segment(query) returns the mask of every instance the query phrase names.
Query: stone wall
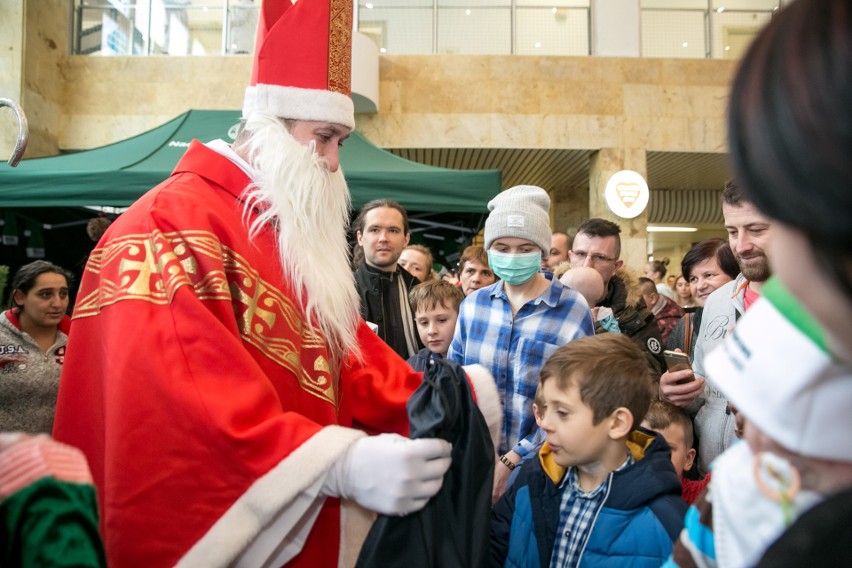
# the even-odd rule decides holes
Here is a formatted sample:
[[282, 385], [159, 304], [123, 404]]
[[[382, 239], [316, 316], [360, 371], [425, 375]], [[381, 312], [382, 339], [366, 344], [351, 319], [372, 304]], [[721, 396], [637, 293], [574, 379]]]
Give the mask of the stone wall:
[[[594, 151], [589, 186], [553, 188], [555, 227], [574, 226], [590, 215], [613, 218], [599, 197], [609, 175], [625, 167], [646, 174], [645, 156], [647, 151], [724, 152], [727, 92], [737, 62], [726, 60], [713, 60], [532, 56], [385, 56], [380, 57], [380, 97], [378, 114], [356, 116], [357, 128], [382, 147], [453, 147], [586, 149]], [[30, 118], [32, 141], [26, 157], [51, 155], [63, 150], [85, 149], [125, 139], [155, 127], [190, 109], [239, 109], [251, 70], [252, 56], [175, 57], [171, 56], [123, 57], [69, 56], [71, 11], [65, 0], [41, 0], [26, 3], [24, 47], [0, 56], [0, 64], [14, 71], [16, 57], [21, 61], [22, 103]], [[630, 222], [617, 220], [625, 226], [625, 249], [636, 264], [645, 256], [645, 216]], [[4, 13], [15, 15], [16, 0], [0, 0]], [[0, 80], [0, 88], [14, 91], [15, 73]], [[0, 149], [9, 142], [0, 136]]]

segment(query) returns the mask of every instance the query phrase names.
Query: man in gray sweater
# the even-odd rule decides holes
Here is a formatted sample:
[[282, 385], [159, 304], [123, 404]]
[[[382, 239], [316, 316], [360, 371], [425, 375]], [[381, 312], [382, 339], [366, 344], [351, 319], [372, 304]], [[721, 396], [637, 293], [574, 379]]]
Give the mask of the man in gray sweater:
[[[695, 432], [699, 440], [698, 466], [701, 472], [706, 473], [712, 460], [729, 446], [737, 435], [734, 416], [728, 406], [726, 398], [705, 375], [704, 357], [719, 345], [741, 316], [759, 297], [763, 285], [772, 275], [765, 252], [772, 234], [772, 223], [745, 199], [735, 181], [728, 181], [722, 195], [722, 209], [730, 245], [741, 271], [736, 279], [720, 287], [709, 296], [705, 305], [694, 353], [693, 370], [663, 373], [660, 382], [661, 398], [687, 409], [694, 416]], [[676, 384], [683, 380], [689, 380], [684, 384]]]

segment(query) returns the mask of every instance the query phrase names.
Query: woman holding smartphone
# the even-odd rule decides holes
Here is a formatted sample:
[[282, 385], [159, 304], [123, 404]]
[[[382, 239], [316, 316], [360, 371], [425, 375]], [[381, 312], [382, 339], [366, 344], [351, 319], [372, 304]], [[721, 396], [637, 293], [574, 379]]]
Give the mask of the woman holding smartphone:
[[689, 283], [691, 294], [698, 306], [697, 310], [684, 316], [674, 327], [667, 341], [667, 349], [672, 350], [678, 349], [687, 354], [692, 359], [695, 342], [700, 325], [704, 304], [711, 293], [736, 277], [739, 272], [739, 267], [727, 241], [720, 238], [713, 238], [700, 242], [687, 252], [682, 261], [683, 276]]

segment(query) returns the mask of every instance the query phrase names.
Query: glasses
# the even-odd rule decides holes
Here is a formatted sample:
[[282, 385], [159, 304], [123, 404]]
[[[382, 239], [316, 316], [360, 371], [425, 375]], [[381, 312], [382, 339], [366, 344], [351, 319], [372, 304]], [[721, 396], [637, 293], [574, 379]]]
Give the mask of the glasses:
[[589, 254], [589, 253], [582, 251], [575, 251], [571, 251], [572, 260], [581, 264], [585, 262], [588, 257], [591, 260], [592, 264], [602, 264], [616, 261], [618, 258], [610, 258], [598, 253]]

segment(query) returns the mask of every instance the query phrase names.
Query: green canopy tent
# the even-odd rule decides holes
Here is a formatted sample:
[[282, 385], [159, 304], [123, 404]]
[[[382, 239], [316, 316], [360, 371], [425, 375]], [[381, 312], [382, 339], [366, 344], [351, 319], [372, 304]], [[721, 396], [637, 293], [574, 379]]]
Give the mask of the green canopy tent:
[[[6, 235], [14, 225], [20, 233], [18, 242], [34, 238], [33, 231], [23, 234], [26, 227], [43, 227], [47, 258], [59, 262], [56, 250], [50, 245], [52, 229], [77, 225], [97, 214], [80, 208], [96, 206], [127, 207], [145, 192], [168, 177], [193, 138], [205, 141], [220, 138], [230, 142], [236, 136], [240, 111], [190, 110], [161, 126], [132, 138], [94, 149], [54, 157], [24, 160], [15, 169], [0, 163], [0, 221], [5, 220], [3, 232], [10, 242], [15, 235]], [[375, 198], [388, 198], [400, 202], [411, 215], [413, 240], [428, 244], [442, 260], [452, 261], [459, 246], [479, 230], [487, 212], [486, 203], [501, 190], [500, 170], [451, 170], [411, 162], [378, 148], [356, 131], [348, 139], [341, 150], [340, 162], [352, 194], [354, 209]], [[10, 245], [0, 246], [0, 256], [7, 257]], [[442, 248], [430, 239], [449, 243]], [[85, 230], [77, 228], [85, 244]]]

